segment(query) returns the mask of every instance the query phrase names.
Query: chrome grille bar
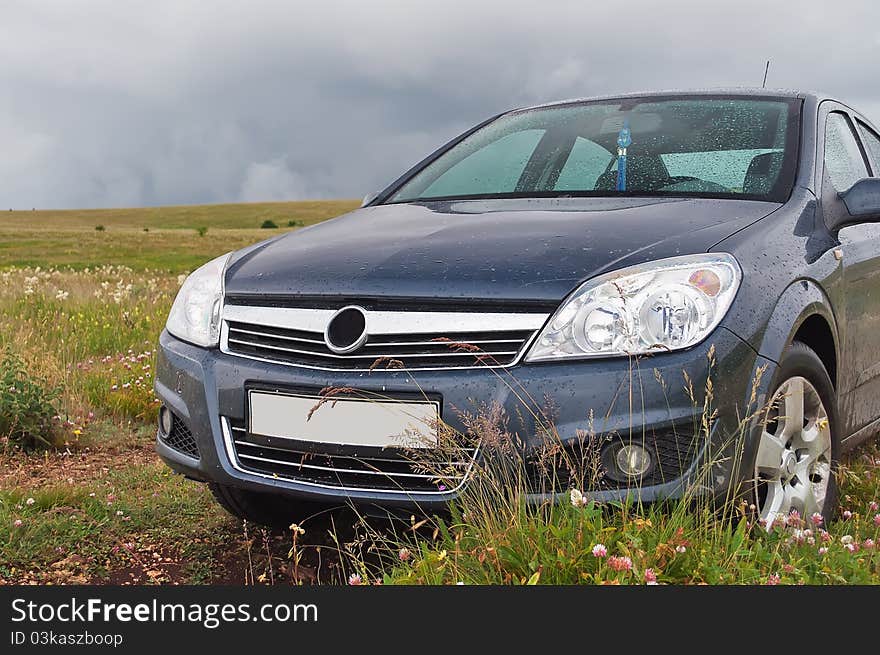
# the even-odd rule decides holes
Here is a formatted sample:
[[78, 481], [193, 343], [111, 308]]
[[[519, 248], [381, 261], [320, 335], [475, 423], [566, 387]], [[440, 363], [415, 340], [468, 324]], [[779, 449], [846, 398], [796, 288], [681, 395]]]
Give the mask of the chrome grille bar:
[[[332, 454], [324, 451], [320, 443], [286, 440], [273, 445], [264, 445], [258, 435], [251, 435], [243, 423], [236, 423], [225, 417], [220, 417], [227, 451], [234, 467], [240, 471], [274, 479], [287, 479], [311, 486], [341, 489], [379, 490], [388, 493], [416, 493], [440, 495], [456, 491], [469, 476], [478, 452], [477, 446], [443, 449], [452, 458], [462, 456], [458, 461], [431, 461], [430, 466], [438, 469], [442, 474], [421, 470], [419, 464], [413, 461], [406, 450], [395, 448], [343, 447], [339, 453]], [[452, 489], [445, 488], [442, 483], [452, 485]]]
[[549, 315], [541, 313], [488, 313], [399, 311], [364, 311], [367, 335], [365, 343], [353, 352], [344, 354], [332, 351], [325, 341], [324, 330], [334, 314], [332, 310], [283, 307], [257, 307], [246, 305], [228, 305], [223, 308], [221, 332], [221, 351], [234, 355], [270, 362], [321, 370], [362, 371], [387, 368], [413, 370], [425, 370], [504, 367], [514, 365]]

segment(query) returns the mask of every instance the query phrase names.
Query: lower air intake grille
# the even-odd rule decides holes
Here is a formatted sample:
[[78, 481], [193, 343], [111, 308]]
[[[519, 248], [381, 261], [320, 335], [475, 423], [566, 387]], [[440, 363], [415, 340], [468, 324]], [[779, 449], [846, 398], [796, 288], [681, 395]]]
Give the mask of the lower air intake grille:
[[680, 434], [671, 428], [637, 438], [633, 437], [632, 442], [648, 449], [655, 463], [654, 467], [643, 479], [626, 482], [618, 481], [605, 473], [601, 449], [615, 442], [629, 441], [620, 436], [596, 436], [591, 440], [566, 442], [562, 448], [549, 448], [550, 456], [532, 456], [527, 462], [529, 483], [533, 491], [541, 493], [562, 492], [572, 488], [584, 490], [597, 490], [628, 487], [644, 487], [671, 482], [681, 477], [691, 465], [697, 450], [692, 434]]
[[160, 432], [160, 439], [166, 446], [193, 458], [199, 459], [199, 449], [196, 441], [188, 427], [175, 415], [173, 415], [172, 422], [172, 429], [168, 435], [162, 435]]
[[229, 430], [230, 443], [239, 468], [246, 471], [334, 488], [441, 494], [453, 491], [464, 483], [476, 454], [476, 449], [463, 447], [447, 462], [432, 462], [429, 466], [414, 461], [411, 452], [403, 449], [337, 445], [266, 437], [249, 433], [243, 424], [224, 418]]

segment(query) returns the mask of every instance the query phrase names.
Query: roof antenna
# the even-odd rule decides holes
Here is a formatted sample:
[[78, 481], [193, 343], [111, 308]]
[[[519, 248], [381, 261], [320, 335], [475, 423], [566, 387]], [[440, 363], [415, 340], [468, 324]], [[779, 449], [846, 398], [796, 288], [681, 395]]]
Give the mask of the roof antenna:
[[771, 59], [768, 59], [766, 62], [764, 75], [762, 84], [762, 88], [766, 88], [766, 86], [767, 78]]

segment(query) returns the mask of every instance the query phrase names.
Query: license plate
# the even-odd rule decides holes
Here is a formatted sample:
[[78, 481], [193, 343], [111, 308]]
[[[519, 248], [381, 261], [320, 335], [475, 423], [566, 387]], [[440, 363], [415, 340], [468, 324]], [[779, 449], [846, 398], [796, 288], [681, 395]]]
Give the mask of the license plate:
[[424, 448], [437, 444], [438, 404], [433, 402], [381, 401], [350, 398], [335, 398], [328, 400], [312, 411], [322, 399], [317, 397], [249, 391], [250, 414], [249, 421], [250, 433], [260, 436], [354, 446]]

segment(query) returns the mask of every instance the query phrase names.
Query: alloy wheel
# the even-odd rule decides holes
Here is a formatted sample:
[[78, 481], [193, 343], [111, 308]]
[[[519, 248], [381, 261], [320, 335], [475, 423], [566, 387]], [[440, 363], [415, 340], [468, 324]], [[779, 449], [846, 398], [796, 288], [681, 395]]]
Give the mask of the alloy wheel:
[[815, 387], [807, 379], [798, 376], [787, 379], [774, 394], [760, 438], [755, 465], [755, 488], [759, 518], [766, 522], [768, 529], [777, 519], [788, 516], [795, 509], [804, 517], [823, 512], [830, 478], [832, 474], [832, 434], [827, 410]]

